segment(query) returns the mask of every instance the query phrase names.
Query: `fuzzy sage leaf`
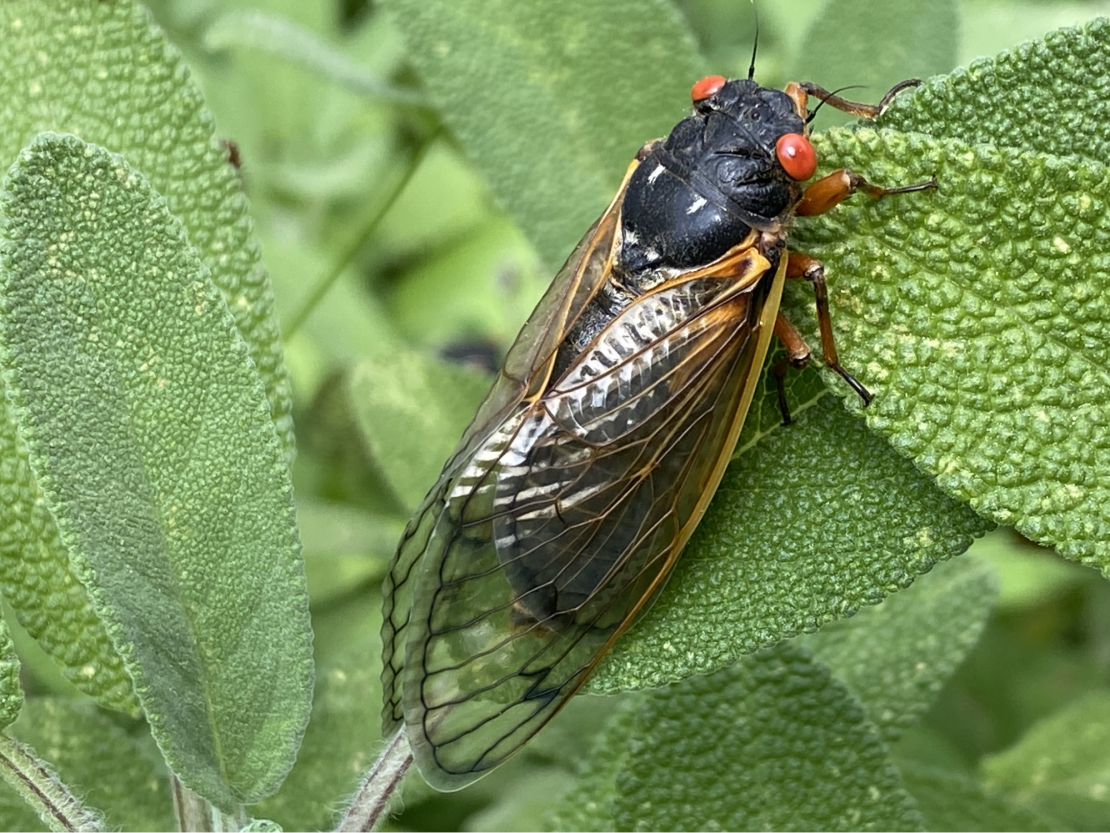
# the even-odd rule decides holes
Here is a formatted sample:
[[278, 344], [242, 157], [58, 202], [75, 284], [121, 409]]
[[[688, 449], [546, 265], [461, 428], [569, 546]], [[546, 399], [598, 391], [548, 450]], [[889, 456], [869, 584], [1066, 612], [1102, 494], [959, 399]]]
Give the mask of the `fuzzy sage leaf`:
[[218, 290], [162, 198], [122, 158], [70, 136], [44, 134], [22, 155], [9, 173], [0, 204], [6, 220], [0, 252], [0, 330], [12, 407], [37, 480], [93, 607], [126, 664], [154, 734], [168, 762], [183, 782], [218, 806], [254, 801], [274, 790], [292, 763], [309, 711], [312, 665], [306, 589], [295, 525], [289, 472], [260, 378]]
[[[263, 381], [286, 457], [292, 459], [291, 392], [278, 337], [270, 286], [260, 262], [240, 181], [215, 137], [213, 120], [183, 61], [141, 5], [131, 0], [108, 2], [11, 0], [0, 7], [0, 172], [8, 168], [31, 137], [43, 130], [68, 132], [124, 155], [150, 181], [182, 224], [228, 306]], [[31, 472], [4, 397], [0, 396], [0, 525], [0, 585], [24, 627], [56, 661], [71, 682], [105, 706], [137, 714], [138, 708], [130, 679], [73, 568]]]

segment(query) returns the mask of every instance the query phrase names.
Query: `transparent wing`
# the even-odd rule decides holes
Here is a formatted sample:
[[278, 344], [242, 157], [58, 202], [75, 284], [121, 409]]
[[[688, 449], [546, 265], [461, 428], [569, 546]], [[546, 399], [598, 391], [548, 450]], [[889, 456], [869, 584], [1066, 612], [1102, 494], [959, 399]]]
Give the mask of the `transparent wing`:
[[759, 280], [769, 264], [752, 250], [723, 277], [707, 275], [676, 281], [646, 295], [616, 317], [563, 375], [534, 400], [523, 399], [466, 451], [415, 524], [414, 533], [401, 548], [419, 552], [401, 559], [416, 565], [406, 573], [412, 600], [400, 677], [401, 705], [415, 757], [426, 779], [438, 789], [458, 789], [495, 767], [527, 741], [580, 686], [603, 653], [661, 587], [721, 475], [748, 406], [778, 306], [782, 269], [770, 280]]
[[[502, 369], [440, 477], [408, 524], [383, 587], [383, 733], [390, 736], [403, 721], [400, 670], [405, 662], [405, 637], [415, 586], [411, 576], [429, 544], [432, 528], [454, 479], [522, 403], [542, 391], [547, 382], [554, 356], [566, 333], [609, 274], [610, 259], [625, 187], [624, 183], [612, 203], [576, 247], [525, 324], [507, 356]], [[635, 166], [635, 162], [625, 175], [625, 185]]]

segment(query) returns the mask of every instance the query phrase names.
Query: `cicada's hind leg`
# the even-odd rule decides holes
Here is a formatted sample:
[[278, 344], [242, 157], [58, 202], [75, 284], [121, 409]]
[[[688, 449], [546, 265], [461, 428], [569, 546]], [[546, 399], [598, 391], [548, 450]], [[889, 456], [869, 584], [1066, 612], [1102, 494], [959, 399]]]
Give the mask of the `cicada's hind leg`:
[[772, 364], [771, 371], [775, 380], [779, 404], [783, 419], [783, 425], [791, 425], [792, 421], [785, 390], [785, 376], [790, 368], [801, 369], [807, 365], [811, 357], [811, 351], [803, 336], [780, 311], [777, 315], [774, 327], [775, 336], [786, 350], [786, 355]]

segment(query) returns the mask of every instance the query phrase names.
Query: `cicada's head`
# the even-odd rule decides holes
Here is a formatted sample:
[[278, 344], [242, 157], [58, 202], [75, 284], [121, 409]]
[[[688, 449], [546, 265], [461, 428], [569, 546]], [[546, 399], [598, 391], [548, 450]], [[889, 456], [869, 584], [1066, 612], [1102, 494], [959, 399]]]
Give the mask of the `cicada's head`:
[[697, 166], [700, 175], [705, 177], [729, 200], [757, 217], [769, 220], [782, 216], [800, 197], [803, 182], [814, 175], [817, 165], [816, 153], [806, 137], [807, 127], [792, 98], [782, 91], [763, 87], [749, 79], [727, 80], [720, 76], [709, 76], [697, 82], [691, 92], [695, 113], [686, 125], [700, 129]]

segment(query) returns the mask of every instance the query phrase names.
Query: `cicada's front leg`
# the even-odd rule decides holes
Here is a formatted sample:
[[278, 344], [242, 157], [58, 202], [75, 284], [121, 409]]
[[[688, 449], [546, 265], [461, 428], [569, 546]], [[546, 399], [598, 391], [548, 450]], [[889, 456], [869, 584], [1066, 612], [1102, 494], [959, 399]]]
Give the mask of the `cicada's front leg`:
[[790, 82], [784, 91], [800, 106], [799, 113], [807, 119], [807, 98], [812, 95], [823, 103], [856, 117], [872, 120], [882, 115], [896, 96], [904, 90], [919, 86], [922, 82], [918, 79], [907, 79], [893, 86], [883, 97], [877, 105], [871, 105], [849, 101], [810, 82]]
[[[820, 214], [830, 210], [852, 194], [861, 191], [876, 199], [892, 194], [906, 193], [936, 188], [935, 176], [926, 182], [894, 188], [886, 188], [869, 183], [861, 176], [847, 169], [840, 169], [809, 185], [795, 208], [795, 214], [802, 216], [810, 216]], [[916, 79], [909, 79], [894, 86], [886, 93], [878, 105], [870, 105], [848, 101], [809, 82], [790, 82], [784, 91], [793, 101], [797, 113], [808, 125], [816, 110], [812, 114], [808, 109], [808, 100], [810, 96], [816, 97], [823, 103], [860, 118], [874, 119], [883, 114], [897, 95], [906, 89], [918, 86], [921, 82]]]

